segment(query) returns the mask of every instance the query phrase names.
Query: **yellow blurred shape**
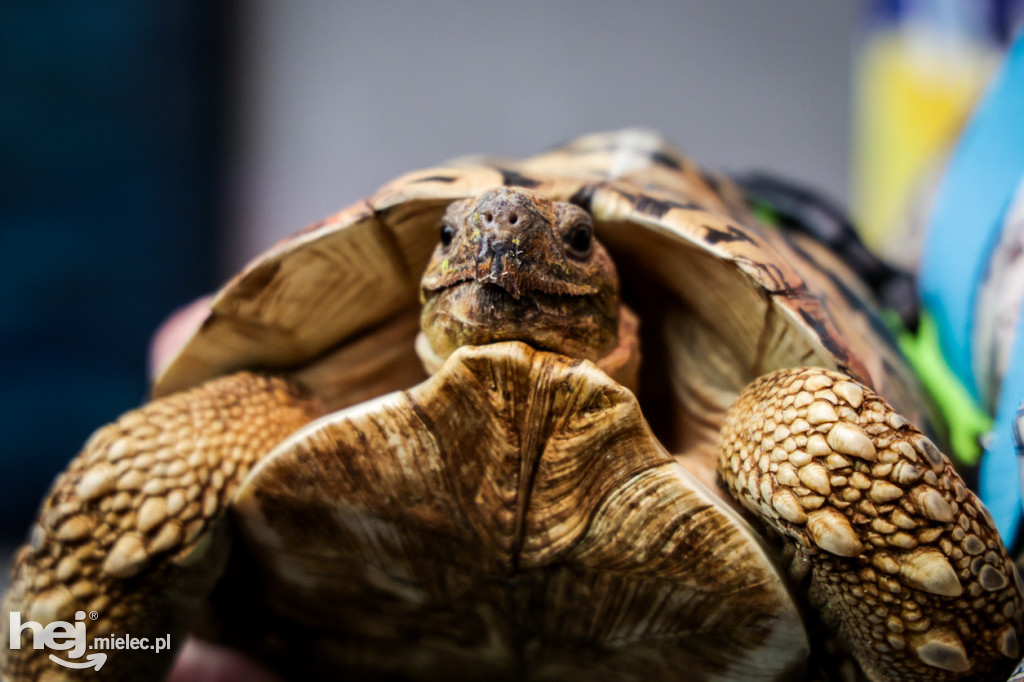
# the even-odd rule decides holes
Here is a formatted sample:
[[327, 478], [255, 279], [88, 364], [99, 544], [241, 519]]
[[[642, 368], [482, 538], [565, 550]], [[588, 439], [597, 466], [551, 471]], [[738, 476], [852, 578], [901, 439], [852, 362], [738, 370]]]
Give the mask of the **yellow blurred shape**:
[[863, 48], [856, 73], [853, 149], [853, 205], [865, 242], [877, 252], [894, 256], [905, 265], [916, 265], [916, 255], [907, 253], [916, 236], [908, 234], [911, 203], [917, 199], [922, 181], [928, 174], [936, 172], [980, 93], [996, 62], [993, 50], [965, 41], [893, 30], [874, 35]]

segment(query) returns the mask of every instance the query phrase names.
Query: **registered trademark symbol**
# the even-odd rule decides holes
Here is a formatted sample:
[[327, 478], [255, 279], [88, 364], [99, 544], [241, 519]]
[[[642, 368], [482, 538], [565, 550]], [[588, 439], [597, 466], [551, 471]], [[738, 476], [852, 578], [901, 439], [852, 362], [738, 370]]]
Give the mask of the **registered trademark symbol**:
[[98, 619], [100, 614], [96, 611], [91, 611], [89, 614], [89, 618], [94, 621]]

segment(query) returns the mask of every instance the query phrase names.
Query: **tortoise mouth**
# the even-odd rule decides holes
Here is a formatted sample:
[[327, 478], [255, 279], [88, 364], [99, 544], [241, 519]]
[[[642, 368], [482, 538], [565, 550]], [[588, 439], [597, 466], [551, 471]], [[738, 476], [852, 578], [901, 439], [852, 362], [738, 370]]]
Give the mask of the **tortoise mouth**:
[[515, 300], [541, 296], [578, 298], [587, 297], [594, 299], [595, 305], [603, 293], [597, 287], [558, 281], [543, 277], [523, 275], [520, 280], [519, 289], [515, 292], [510, 291], [491, 275], [481, 276], [470, 273], [439, 279], [435, 285], [422, 284], [422, 290], [425, 297], [462, 286], [473, 285], [493, 289]]
[[538, 288], [530, 288], [515, 296], [497, 284], [465, 278], [438, 288], [423, 290], [423, 306], [421, 316], [421, 327], [435, 353], [445, 358], [458, 347], [517, 340], [540, 350], [548, 350], [576, 358], [595, 360], [605, 356], [617, 344], [618, 310], [609, 315], [598, 296], [586, 294], [552, 294]]

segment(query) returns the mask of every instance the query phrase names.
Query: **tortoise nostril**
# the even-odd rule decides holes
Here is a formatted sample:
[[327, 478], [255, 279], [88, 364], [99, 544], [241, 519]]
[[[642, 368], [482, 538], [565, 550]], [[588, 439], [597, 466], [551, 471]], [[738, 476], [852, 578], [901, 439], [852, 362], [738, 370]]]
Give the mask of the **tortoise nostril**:
[[512, 224], [516, 224], [518, 217], [516, 213], [511, 213], [509, 217], [509, 223]]
[[485, 221], [489, 223], [493, 221], [493, 214], [489, 212], [488, 212], [486, 213], [485, 214]]

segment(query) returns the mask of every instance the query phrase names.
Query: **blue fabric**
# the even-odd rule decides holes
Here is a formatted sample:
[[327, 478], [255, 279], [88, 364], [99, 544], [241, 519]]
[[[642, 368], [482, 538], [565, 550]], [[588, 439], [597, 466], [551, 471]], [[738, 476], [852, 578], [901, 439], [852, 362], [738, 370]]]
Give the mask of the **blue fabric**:
[[[964, 132], [940, 186], [923, 255], [920, 283], [924, 305], [932, 312], [938, 324], [943, 351], [960, 380], [979, 399], [979, 388], [973, 369], [975, 316], [978, 292], [1006, 217], [1007, 209], [1024, 175], [1024, 37], [1019, 37], [1006, 55], [1004, 64]], [[1023, 514], [1019, 463], [1013, 436], [1014, 417], [1024, 395], [1024, 314], [1018, 318], [1011, 362], [1000, 386], [994, 426], [979, 472], [979, 492], [1007, 546], [1013, 543], [1019, 531]]]
[[1008, 53], [1003, 67], [964, 132], [940, 186], [923, 254], [920, 283], [923, 302], [936, 318], [944, 352], [953, 370], [977, 400], [979, 393], [972, 367], [974, 312], [978, 287], [997, 239], [1008, 203], [1024, 171], [1024, 40], [1018, 38]]
[[1024, 511], [1021, 487], [1020, 461], [1014, 436], [1015, 417], [1024, 397], [1024, 315], [1019, 315], [1016, 322], [1013, 350], [1008, 367], [1002, 381], [996, 412], [996, 417], [987, 450], [982, 460], [979, 476], [979, 495], [991, 513], [1004, 543], [1010, 546], [1019, 533]]

